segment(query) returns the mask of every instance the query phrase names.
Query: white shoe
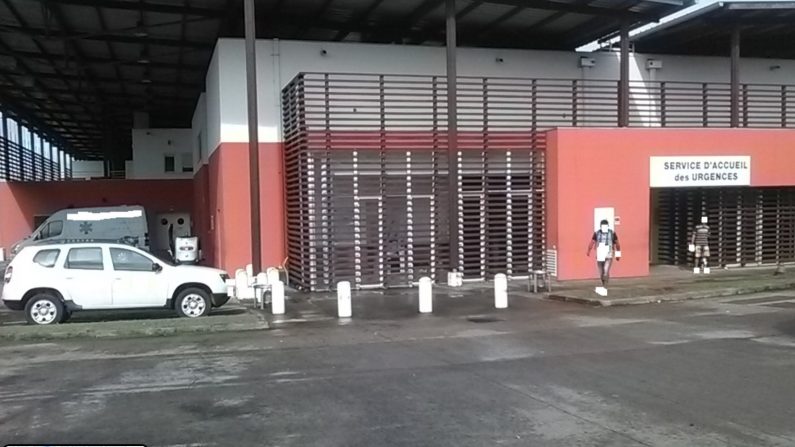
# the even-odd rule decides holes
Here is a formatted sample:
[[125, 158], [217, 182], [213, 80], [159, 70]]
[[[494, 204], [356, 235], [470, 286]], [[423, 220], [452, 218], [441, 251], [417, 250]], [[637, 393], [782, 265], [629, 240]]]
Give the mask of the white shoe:
[[604, 287], [596, 287], [595, 290], [596, 293], [601, 296], [607, 296], [607, 289]]

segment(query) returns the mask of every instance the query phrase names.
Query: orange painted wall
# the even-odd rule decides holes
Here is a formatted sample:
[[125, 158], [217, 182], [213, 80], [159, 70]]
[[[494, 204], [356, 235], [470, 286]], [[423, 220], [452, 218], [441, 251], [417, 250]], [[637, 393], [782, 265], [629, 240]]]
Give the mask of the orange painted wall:
[[213, 234], [210, 229], [210, 210], [209, 169], [208, 165], [202, 165], [196, 172], [193, 179], [193, 233], [199, 237], [203, 259], [202, 264], [209, 265], [213, 265], [215, 258], [214, 251], [215, 247]]
[[622, 260], [614, 264], [613, 277], [648, 276], [650, 195], [649, 180], [649, 157], [685, 155], [751, 155], [751, 186], [782, 186], [795, 185], [795, 130], [765, 129], [643, 129], [639, 128], [609, 129], [554, 129], [548, 134], [547, 175], [547, 246], [558, 250], [558, 279], [565, 280], [596, 278], [595, 259], [584, 256], [593, 228], [593, 210], [597, 207], [614, 207], [621, 223], [616, 229], [622, 244]]
[[145, 207], [150, 216], [162, 212], [193, 212], [193, 185], [191, 180], [93, 180], [88, 181], [39, 182], [33, 183], [10, 183], [0, 182], [0, 246], [9, 249], [13, 244], [29, 234], [33, 229], [33, 216], [38, 215], [47, 215], [64, 208], [71, 207], [114, 206], [128, 204], [137, 204]]
[[[213, 253], [213, 264], [232, 272], [251, 262], [250, 206], [248, 148], [247, 143], [222, 143], [213, 153], [209, 161], [208, 172], [210, 225], [208, 226], [214, 248]], [[285, 240], [285, 215], [283, 153], [283, 145], [279, 143], [261, 143], [259, 146], [260, 154], [261, 242], [263, 267], [280, 265], [283, 261], [286, 253]]]

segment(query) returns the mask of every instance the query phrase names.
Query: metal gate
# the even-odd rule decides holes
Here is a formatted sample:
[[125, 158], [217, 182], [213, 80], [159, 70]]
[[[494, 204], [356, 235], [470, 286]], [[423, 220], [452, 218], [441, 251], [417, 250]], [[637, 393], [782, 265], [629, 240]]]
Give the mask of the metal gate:
[[[340, 281], [349, 280], [355, 288], [409, 286], [425, 275], [441, 281], [451, 269], [449, 261], [448, 165], [444, 77], [361, 75], [300, 74], [283, 90], [283, 111], [285, 135], [288, 251], [291, 281], [306, 290], [330, 290]], [[483, 96], [483, 81], [469, 85], [463, 83], [459, 108], [461, 116], [457, 182], [459, 201], [455, 215], [459, 229], [460, 264], [456, 267], [466, 279], [481, 280], [498, 273], [521, 277], [545, 264], [543, 135], [536, 132], [530, 119], [517, 124], [499, 113], [501, 101], [515, 101], [501, 94], [486, 102]]]
[[693, 261], [687, 249], [693, 229], [703, 215], [708, 217], [711, 230], [710, 238], [711, 262], [721, 266], [749, 266], [795, 262], [795, 187], [769, 188], [722, 187], [695, 189], [661, 189], [659, 199], [660, 214], [659, 223], [659, 260], [666, 264], [683, 265]]

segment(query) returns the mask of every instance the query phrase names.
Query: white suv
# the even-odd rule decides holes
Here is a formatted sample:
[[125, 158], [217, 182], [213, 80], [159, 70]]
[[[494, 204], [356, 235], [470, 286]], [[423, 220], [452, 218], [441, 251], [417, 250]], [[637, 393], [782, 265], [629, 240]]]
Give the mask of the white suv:
[[29, 324], [52, 324], [66, 321], [73, 311], [146, 308], [167, 308], [176, 310], [178, 316], [197, 317], [207, 315], [212, 307], [219, 307], [228, 301], [226, 281], [228, 277], [226, 272], [212, 268], [171, 264], [135, 247], [114, 243], [50, 243], [24, 247], [6, 268], [2, 293], [3, 303], [12, 310], [24, 310]]

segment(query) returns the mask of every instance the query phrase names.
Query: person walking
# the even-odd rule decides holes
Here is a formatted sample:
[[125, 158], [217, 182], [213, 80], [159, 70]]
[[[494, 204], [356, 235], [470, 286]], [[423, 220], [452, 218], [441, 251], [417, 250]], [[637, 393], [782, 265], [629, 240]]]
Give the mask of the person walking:
[[613, 258], [619, 262], [621, 254], [619, 240], [616, 233], [610, 228], [607, 220], [600, 221], [600, 228], [594, 232], [588, 247], [587, 256], [590, 257], [592, 251], [596, 248], [596, 255], [597, 267], [602, 286], [596, 288], [596, 292], [600, 295], [607, 296], [607, 286], [609, 282], [610, 272]]

